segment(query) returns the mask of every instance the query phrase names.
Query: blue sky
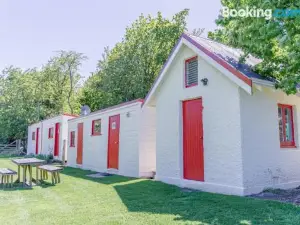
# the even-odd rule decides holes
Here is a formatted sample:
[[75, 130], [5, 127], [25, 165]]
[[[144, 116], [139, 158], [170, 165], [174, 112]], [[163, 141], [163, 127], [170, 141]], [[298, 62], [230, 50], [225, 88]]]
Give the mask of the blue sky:
[[165, 17], [169, 18], [175, 13], [185, 8], [190, 8], [190, 14], [188, 20], [188, 29], [192, 30], [195, 28], [205, 28], [206, 32], [212, 30], [216, 27], [214, 21], [217, 17], [221, 6], [220, 0], [212, 0], [208, 1], [200, 0], [186, 0], [182, 1], [170, 0], [151, 0], [147, 1], [135, 0], [112, 1], [94, 0], [28, 0], [24, 1], [12, 0], [0, 0], [0, 70], [7, 66], [12, 65], [20, 67], [24, 69], [35, 67], [41, 67], [57, 50], [74, 50], [83, 53], [90, 59], [84, 63], [81, 71], [84, 76], [88, 76], [91, 72], [95, 71], [97, 62], [100, 58], [105, 46], [113, 47], [116, 42], [120, 41], [125, 31], [126, 26], [130, 25], [141, 13], [154, 15], [160, 10]]

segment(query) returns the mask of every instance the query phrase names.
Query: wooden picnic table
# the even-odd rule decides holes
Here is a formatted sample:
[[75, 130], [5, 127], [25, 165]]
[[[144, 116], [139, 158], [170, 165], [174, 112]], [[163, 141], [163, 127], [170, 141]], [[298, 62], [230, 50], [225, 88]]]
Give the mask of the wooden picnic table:
[[63, 168], [55, 166], [49, 165], [42, 165], [44, 166], [39, 166], [38, 169], [41, 170], [41, 180], [47, 179], [48, 178], [48, 174], [47, 174], [48, 172], [51, 173], [52, 183], [53, 185], [59, 183], [60, 183], [60, 171], [64, 170], [63, 169]]
[[18, 177], [17, 182], [20, 182], [20, 170], [22, 167], [23, 171], [23, 187], [25, 187], [26, 183], [26, 174], [28, 169], [29, 175], [29, 186], [32, 187], [32, 180], [33, 182], [32, 173], [32, 167], [36, 166], [36, 177], [35, 181], [37, 185], [38, 181], [38, 166], [45, 164], [46, 162], [45, 160], [41, 160], [36, 158], [24, 158], [20, 159], [13, 159], [12, 162], [16, 164], [18, 167]]

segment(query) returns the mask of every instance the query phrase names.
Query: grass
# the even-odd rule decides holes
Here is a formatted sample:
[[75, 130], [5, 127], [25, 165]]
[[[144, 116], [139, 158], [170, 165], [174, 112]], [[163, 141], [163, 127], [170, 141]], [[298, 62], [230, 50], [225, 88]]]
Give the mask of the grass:
[[[85, 177], [92, 172], [78, 169], [65, 168], [61, 177], [63, 182], [53, 187], [50, 182], [30, 189], [23, 189], [19, 186], [9, 190], [0, 190], [0, 212], [1, 224], [5, 225], [14, 224], [53, 224], [57, 225], [78, 224], [217, 224], [228, 225], [241, 224], [245, 225], [264, 224], [299, 224], [300, 218], [300, 208], [289, 204], [255, 199], [198, 192], [182, 192], [179, 188], [155, 181], [114, 176], [98, 179]], [[16, 168], [8, 158], [0, 158], [0, 167]]]

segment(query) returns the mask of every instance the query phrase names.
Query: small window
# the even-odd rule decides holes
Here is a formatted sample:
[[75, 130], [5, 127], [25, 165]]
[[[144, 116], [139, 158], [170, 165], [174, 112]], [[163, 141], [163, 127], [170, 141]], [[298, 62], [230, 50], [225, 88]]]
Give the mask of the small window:
[[32, 132], [32, 140], [35, 140], [35, 132]]
[[97, 119], [99, 120], [93, 120], [92, 123], [92, 135], [101, 135], [101, 119]]
[[196, 55], [195, 57], [188, 59], [185, 62], [185, 87], [190, 87], [198, 85], [198, 59]]
[[51, 128], [49, 128], [48, 133], [48, 138], [51, 139], [53, 138], [53, 127]]
[[280, 143], [281, 147], [295, 147], [294, 133], [293, 116], [293, 107], [289, 105], [278, 104], [278, 113], [279, 129], [279, 133]]
[[75, 131], [71, 131], [70, 134], [70, 147], [75, 147]]

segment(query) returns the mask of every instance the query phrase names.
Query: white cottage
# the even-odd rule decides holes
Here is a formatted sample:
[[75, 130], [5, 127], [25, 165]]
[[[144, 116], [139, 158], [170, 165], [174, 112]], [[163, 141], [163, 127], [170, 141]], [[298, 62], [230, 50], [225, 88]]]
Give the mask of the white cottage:
[[294, 95], [288, 96], [280, 90], [275, 90], [273, 81], [265, 79], [251, 71], [250, 66], [256, 64], [261, 61], [253, 57], [248, 57], [245, 64], [241, 64], [237, 61], [242, 52], [208, 39], [196, 37], [188, 34], [183, 34], [174, 48], [169, 58], [145, 100], [144, 107], [153, 107], [156, 111], [156, 179], [170, 184], [212, 192], [239, 195], [246, 195], [259, 192], [266, 188], [292, 188], [300, 185], [300, 149], [299, 145], [300, 137], [300, 98]]
[[[28, 128], [28, 141], [27, 154], [42, 154], [47, 155], [52, 154], [55, 159], [63, 160], [63, 146], [64, 140], [67, 144], [68, 136], [68, 120], [77, 117], [74, 115], [64, 114], [51, 118], [47, 119], [31, 125]], [[65, 161], [67, 158], [67, 152], [65, 152]]]
[[88, 114], [90, 115], [83, 116], [69, 120], [68, 166], [91, 170], [101, 172], [105, 172], [134, 177], [147, 177], [152, 176], [156, 166], [155, 159], [155, 109], [146, 107], [141, 108], [143, 100], [138, 99]]

